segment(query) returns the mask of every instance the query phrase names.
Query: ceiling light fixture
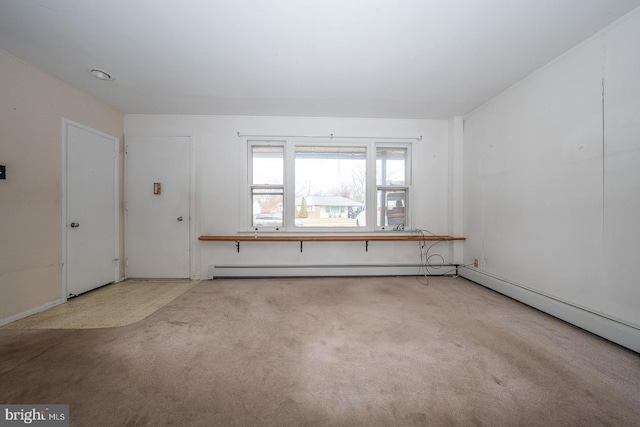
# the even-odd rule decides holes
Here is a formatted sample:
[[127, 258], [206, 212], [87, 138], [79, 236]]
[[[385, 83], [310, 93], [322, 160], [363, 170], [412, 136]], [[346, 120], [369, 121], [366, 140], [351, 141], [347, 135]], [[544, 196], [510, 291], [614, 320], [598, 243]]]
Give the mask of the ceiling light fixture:
[[101, 80], [109, 81], [114, 79], [112, 76], [106, 72], [98, 69], [91, 69], [90, 72], [93, 76]]

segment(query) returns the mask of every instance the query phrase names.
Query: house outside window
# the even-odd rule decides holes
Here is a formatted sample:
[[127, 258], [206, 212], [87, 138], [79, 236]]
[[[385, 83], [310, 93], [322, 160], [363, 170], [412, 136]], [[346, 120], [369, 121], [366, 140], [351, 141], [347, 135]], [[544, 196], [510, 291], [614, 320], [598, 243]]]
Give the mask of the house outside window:
[[308, 144], [298, 144], [293, 147], [294, 157], [294, 184], [296, 200], [305, 201], [307, 206], [312, 205], [314, 209], [305, 215], [303, 209], [299, 210], [297, 226], [302, 228], [325, 227], [356, 227], [354, 219], [348, 216], [348, 209], [352, 206], [361, 206], [365, 204], [366, 191], [367, 147], [362, 145]]

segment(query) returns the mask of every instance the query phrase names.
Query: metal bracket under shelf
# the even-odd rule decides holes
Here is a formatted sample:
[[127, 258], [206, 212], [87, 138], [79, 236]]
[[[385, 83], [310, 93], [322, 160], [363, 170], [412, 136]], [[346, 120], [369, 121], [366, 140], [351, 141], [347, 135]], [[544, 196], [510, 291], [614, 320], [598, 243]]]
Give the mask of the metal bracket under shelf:
[[[235, 241], [235, 244], [237, 252], [238, 254], [240, 251], [240, 241]], [[369, 245], [369, 241], [367, 239], [365, 242], [365, 251], [368, 252]], [[303, 250], [303, 242], [301, 239], [300, 244], [300, 251], [302, 254]]]

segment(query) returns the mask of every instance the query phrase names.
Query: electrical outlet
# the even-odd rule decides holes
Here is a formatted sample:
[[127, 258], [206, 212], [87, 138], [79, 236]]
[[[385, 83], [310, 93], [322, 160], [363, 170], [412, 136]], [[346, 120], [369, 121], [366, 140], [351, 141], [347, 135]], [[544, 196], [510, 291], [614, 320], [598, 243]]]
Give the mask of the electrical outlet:
[[479, 266], [479, 261], [478, 259], [474, 259], [473, 266], [476, 268], [480, 267]]

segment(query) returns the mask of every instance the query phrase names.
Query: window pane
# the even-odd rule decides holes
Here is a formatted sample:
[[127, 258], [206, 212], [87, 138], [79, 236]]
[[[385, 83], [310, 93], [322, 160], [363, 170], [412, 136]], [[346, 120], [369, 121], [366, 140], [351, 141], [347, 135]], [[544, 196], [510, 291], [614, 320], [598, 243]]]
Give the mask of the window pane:
[[376, 155], [376, 185], [405, 185], [406, 179], [406, 167], [407, 148], [378, 148]]
[[283, 162], [283, 156], [284, 148], [281, 146], [252, 146], [252, 184], [263, 185], [269, 184], [272, 185], [282, 185], [284, 173]]
[[284, 193], [283, 188], [278, 188], [260, 189], [252, 188], [252, 195], [253, 217], [252, 224], [253, 227], [283, 227], [283, 209]]
[[390, 226], [395, 227], [400, 225], [404, 226], [405, 222], [406, 190], [390, 190], [386, 189], [377, 191], [377, 218], [376, 220], [377, 226]]
[[295, 146], [295, 209], [296, 225], [302, 227], [318, 227], [325, 226], [329, 227], [356, 226], [356, 216], [363, 209], [366, 191], [366, 147], [304, 146]]

